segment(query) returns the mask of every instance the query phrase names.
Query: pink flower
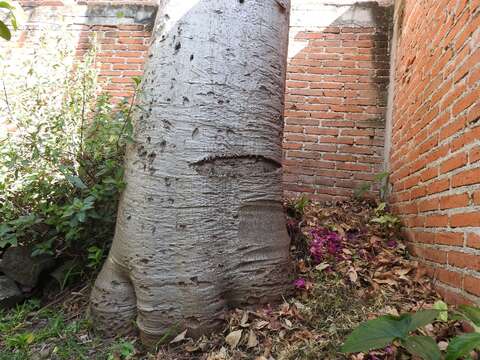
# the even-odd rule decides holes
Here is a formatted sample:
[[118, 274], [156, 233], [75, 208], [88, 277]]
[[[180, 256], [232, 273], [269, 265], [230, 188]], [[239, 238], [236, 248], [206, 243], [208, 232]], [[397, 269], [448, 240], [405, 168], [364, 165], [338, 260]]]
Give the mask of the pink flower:
[[315, 229], [311, 230], [310, 234], [313, 239], [311, 243], [310, 250], [310, 254], [313, 259], [316, 263], [322, 262], [326, 256], [333, 256], [337, 258], [341, 257], [341, 252], [343, 248], [342, 237], [337, 233], [329, 230], [325, 228], [320, 227]]
[[302, 278], [299, 278], [295, 280], [294, 283], [295, 288], [298, 289], [302, 290], [306, 288], [306, 280]]

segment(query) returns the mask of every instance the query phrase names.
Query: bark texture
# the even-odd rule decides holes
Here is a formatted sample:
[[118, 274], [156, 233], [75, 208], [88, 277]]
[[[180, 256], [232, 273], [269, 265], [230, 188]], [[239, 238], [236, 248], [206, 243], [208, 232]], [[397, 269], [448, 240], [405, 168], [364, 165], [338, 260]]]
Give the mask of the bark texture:
[[145, 343], [152, 344], [172, 326], [189, 329], [189, 335], [200, 335], [216, 327], [224, 308], [241, 304], [257, 304], [279, 299], [289, 283], [289, 243], [282, 206], [281, 170], [284, 90], [288, 34], [289, 2], [284, 0], [174, 0], [161, 2], [157, 18], [143, 85], [142, 111], [138, 112], [135, 127], [135, 144], [128, 149], [126, 163], [126, 187], [119, 207], [116, 232], [111, 251], [92, 292], [91, 310], [97, 326], [112, 333], [127, 331], [136, 320]]

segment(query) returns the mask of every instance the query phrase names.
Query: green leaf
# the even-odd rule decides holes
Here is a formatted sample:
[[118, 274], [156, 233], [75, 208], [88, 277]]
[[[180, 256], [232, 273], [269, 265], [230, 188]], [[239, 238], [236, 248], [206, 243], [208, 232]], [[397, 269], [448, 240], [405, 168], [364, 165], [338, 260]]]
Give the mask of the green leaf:
[[0, 1], [0, 8], [2, 8], [10, 10], [14, 10], [14, 7], [7, 2], [5, 1]]
[[120, 354], [124, 357], [128, 357], [134, 354], [135, 353], [135, 349], [133, 344], [130, 342], [124, 342], [120, 344]]
[[440, 311], [436, 310], [424, 310], [410, 314], [404, 314], [399, 317], [389, 316], [383, 316], [373, 320], [368, 321], [362, 324], [356, 329], [352, 333], [347, 339], [341, 351], [345, 353], [354, 352], [362, 352], [380, 348], [388, 345], [395, 339], [405, 339], [409, 333], [434, 321]]
[[11, 14], [10, 15], [10, 19], [12, 26], [14, 30], [18, 30], [18, 25], [17, 20], [13, 13]]
[[428, 336], [410, 336], [402, 341], [402, 344], [411, 354], [419, 356], [425, 360], [441, 360], [441, 354], [437, 344], [434, 339]]
[[7, 26], [1, 21], [0, 22], [0, 37], [8, 41], [11, 39], [11, 33]]
[[458, 313], [459, 311], [464, 317], [475, 325], [475, 327], [480, 327], [480, 309], [479, 307], [464, 305], [460, 305], [458, 309]]
[[341, 349], [342, 353], [365, 352], [374, 349], [382, 348], [391, 343], [394, 339], [403, 338], [408, 334], [407, 329], [411, 320], [411, 316], [395, 317], [387, 315], [366, 322], [357, 327], [347, 339]]
[[411, 318], [412, 320], [408, 328], [408, 332], [410, 332], [422, 327], [433, 322], [437, 317], [439, 313], [439, 311], [434, 309], [429, 309], [431, 310], [424, 310], [416, 312], [411, 314]]
[[67, 174], [66, 173], [66, 177], [69, 182], [76, 187], [82, 190], [84, 190], [88, 188], [78, 176], [74, 176]]
[[447, 349], [447, 352], [445, 360], [455, 360], [461, 357], [466, 355], [476, 348], [480, 348], [480, 333], [470, 333], [455, 337], [451, 340]]
[[383, 172], [381, 172], [375, 175], [374, 179], [376, 180], [374, 181], [380, 181], [384, 179], [389, 176], [389, 172], [387, 171]]
[[142, 79], [140, 79], [142, 78], [138, 76], [134, 76], [133, 78], [132, 76], [132, 79], [135, 83], [137, 87], [140, 85]]
[[449, 321], [448, 320], [448, 306], [444, 301], [440, 300], [439, 300], [433, 305], [433, 309], [438, 310], [439, 312], [437, 316], [437, 320], [445, 322]]

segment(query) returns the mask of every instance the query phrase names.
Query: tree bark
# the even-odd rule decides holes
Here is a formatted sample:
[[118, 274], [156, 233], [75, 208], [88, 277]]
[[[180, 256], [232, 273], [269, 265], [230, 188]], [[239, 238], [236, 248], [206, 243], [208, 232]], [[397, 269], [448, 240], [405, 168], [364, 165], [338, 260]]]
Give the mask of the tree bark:
[[154, 344], [169, 328], [188, 329], [191, 336], [199, 336], [217, 327], [224, 308], [244, 304], [260, 304], [278, 300], [288, 287], [290, 280], [289, 244], [282, 204], [281, 171], [284, 91], [288, 35], [289, 0], [172, 0], [161, 2], [143, 82], [142, 110], [137, 111], [134, 135], [135, 143], [126, 150], [126, 187], [120, 202], [115, 236], [109, 256], [95, 284], [91, 298], [91, 311], [97, 327], [115, 333], [129, 330], [135, 318], [145, 344]]

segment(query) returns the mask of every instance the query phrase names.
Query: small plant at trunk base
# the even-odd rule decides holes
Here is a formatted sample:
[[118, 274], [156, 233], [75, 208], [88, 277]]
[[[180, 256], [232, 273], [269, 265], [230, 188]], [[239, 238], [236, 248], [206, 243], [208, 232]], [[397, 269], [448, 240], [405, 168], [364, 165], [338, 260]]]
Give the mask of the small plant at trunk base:
[[375, 217], [372, 218], [371, 222], [378, 224], [385, 235], [392, 235], [399, 232], [401, 225], [401, 220], [397, 216], [390, 214], [387, 210], [387, 203], [383, 202], [379, 204], [375, 210]]
[[302, 195], [303, 196], [296, 198], [298, 199], [290, 199], [286, 204], [286, 210], [289, 217], [299, 220], [301, 220], [304, 214], [305, 210], [305, 209], [310, 203], [310, 201], [306, 196]]
[[366, 352], [375, 349], [384, 348], [395, 341], [399, 341], [400, 345], [412, 354], [419, 356], [423, 359], [428, 360], [441, 360], [441, 354], [436, 342], [430, 336], [424, 336], [410, 335], [410, 333], [432, 322], [437, 318], [439, 311], [435, 310], [424, 310], [414, 313], [404, 314], [400, 316], [385, 315], [361, 324], [348, 338], [342, 348], [342, 352], [346, 353], [357, 352]]
[[411, 335], [411, 333], [435, 321], [446, 321], [449, 317], [453, 320], [468, 321], [473, 328], [474, 332], [457, 336], [451, 339], [446, 350], [445, 360], [456, 360], [464, 357], [471, 359], [470, 352], [480, 349], [480, 307], [462, 305], [448, 315], [447, 305], [439, 300], [432, 309], [397, 316], [385, 315], [363, 323], [351, 333], [345, 342], [341, 350], [345, 353], [360, 352], [367, 352], [371, 350], [384, 348], [393, 343], [398, 344], [411, 354], [426, 360], [442, 360], [442, 354], [434, 338], [429, 336]]

